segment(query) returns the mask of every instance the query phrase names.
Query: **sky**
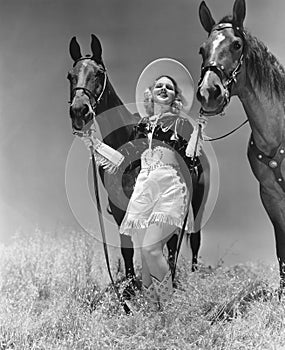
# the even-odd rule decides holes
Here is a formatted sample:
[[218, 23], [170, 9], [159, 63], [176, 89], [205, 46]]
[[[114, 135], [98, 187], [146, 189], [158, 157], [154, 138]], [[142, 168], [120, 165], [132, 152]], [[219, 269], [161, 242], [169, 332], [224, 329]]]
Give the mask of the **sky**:
[[[160, 57], [167, 57], [176, 59], [186, 66], [191, 73], [196, 87], [199, 78], [201, 61], [198, 53], [199, 47], [206, 38], [206, 34], [199, 22], [198, 11], [200, 1], [196, 0], [91, 0], [0, 0], [0, 118], [1, 122], [0, 135], [0, 243], [9, 244], [16, 231], [33, 232], [36, 226], [47, 232], [61, 228], [82, 229], [69, 206], [65, 183], [65, 169], [70, 149], [74, 140], [68, 112], [69, 87], [66, 75], [72, 64], [68, 49], [70, 39], [75, 35], [80, 43], [83, 54], [90, 53], [90, 36], [93, 32], [100, 38], [103, 49], [103, 58], [110, 80], [116, 91], [125, 103], [134, 103], [136, 84], [139, 76], [147, 64]], [[205, 264], [214, 264], [222, 258], [227, 265], [249, 261], [263, 261], [276, 264], [273, 228], [262, 206], [259, 196], [258, 184], [251, 171], [246, 156], [247, 143], [250, 133], [249, 126], [245, 126], [233, 135], [221, 141], [216, 141], [213, 146], [218, 161], [220, 176], [220, 186], [218, 199], [212, 215], [203, 229], [201, 255]], [[283, 0], [247, 0], [246, 29], [265, 43], [281, 62], [285, 62], [284, 22], [285, 4]], [[211, 137], [219, 136], [231, 130], [245, 120], [245, 114], [239, 100], [233, 98], [224, 118], [218, 117], [209, 121], [206, 132]], [[224, 0], [208, 0], [207, 4], [217, 20], [232, 11], [232, 2]], [[190, 113], [195, 119], [198, 115], [199, 105], [196, 98]]]

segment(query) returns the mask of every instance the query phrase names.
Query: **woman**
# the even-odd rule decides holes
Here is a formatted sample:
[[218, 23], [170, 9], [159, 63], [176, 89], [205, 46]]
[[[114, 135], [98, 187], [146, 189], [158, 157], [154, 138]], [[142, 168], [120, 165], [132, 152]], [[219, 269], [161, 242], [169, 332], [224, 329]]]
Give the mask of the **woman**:
[[[185, 152], [187, 144], [193, 130], [191, 123], [181, 115], [183, 107], [186, 103], [181, 91], [175, 79], [167, 74], [160, 74], [145, 92], [144, 105], [147, 116], [142, 119], [135, 129], [135, 139], [148, 138], [148, 147], [141, 154], [141, 168], [124, 218], [120, 227], [120, 234], [131, 235], [136, 244], [141, 249], [142, 269], [142, 279], [143, 291], [147, 298], [154, 301], [159, 308], [168, 300], [172, 293], [172, 278], [170, 268], [164, 256], [163, 251], [165, 244], [174, 233], [178, 231], [177, 228], [182, 228], [187, 211], [188, 215], [186, 226], [186, 230], [191, 231], [193, 222], [193, 215], [190, 203], [192, 188], [189, 170], [191, 160], [187, 158]], [[171, 64], [179, 64], [177, 61], [171, 60]], [[193, 99], [193, 85], [191, 91]]]

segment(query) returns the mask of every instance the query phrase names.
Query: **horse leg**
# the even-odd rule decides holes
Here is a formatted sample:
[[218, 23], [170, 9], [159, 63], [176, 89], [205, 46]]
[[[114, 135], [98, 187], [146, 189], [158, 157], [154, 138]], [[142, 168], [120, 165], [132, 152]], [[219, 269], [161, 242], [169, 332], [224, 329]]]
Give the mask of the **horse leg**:
[[[195, 219], [195, 225], [199, 229], [195, 232], [191, 233], [190, 238], [190, 245], [192, 253], [192, 271], [196, 271], [198, 263], [198, 254], [201, 244], [201, 236], [200, 223], [202, 215], [201, 207], [203, 200], [205, 187], [203, 181], [198, 183], [198, 179], [193, 179], [193, 194], [191, 203], [192, 203], [194, 217]], [[178, 239], [179, 235], [175, 234], [167, 241], [168, 255], [168, 260], [172, 273], [172, 277], [173, 277], [176, 255]], [[186, 231], [187, 239], [187, 246], [189, 242], [189, 235]]]
[[195, 224], [194, 226], [195, 232], [191, 232], [190, 239], [188, 235], [187, 239], [190, 240], [190, 245], [192, 253], [192, 272], [196, 271], [198, 267], [198, 254], [200, 249], [201, 243], [201, 229], [202, 209], [202, 205], [204, 197], [205, 189], [203, 176], [200, 177], [198, 173], [199, 178], [193, 178], [193, 188], [192, 205]]
[[134, 279], [135, 277], [135, 273], [134, 269], [133, 260], [134, 254], [133, 243], [130, 236], [121, 234], [120, 236], [121, 248], [121, 253], [123, 257], [125, 265], [125, 274], [128, 279]]
[[277, 190], [275, 185], [271, 188], [267, 187], [261, 185], [260, 190], [261, 199], [263, 204], [269, 216], [274, 228], [276, 247], [276, 251], [279, 264], [280, 280], [280, 297], [283, 293], [285, 288], [285, 202], [284, 193], [280, 186]]
[[168, 257], [168, 261], [172, 275], [172, 280], [174, 277], [174, 272], [176, 256], [177, 246], [178, 240], [178, 236], [177, 234], [173, 234], [169, 240], [167, 241]]
[[194, 233], [192, 232], [190, 235], [190, 245], [192, 253], [192, 272], [196, 271], [198, 268], [198, 254], [201, 244], [201, 232], [200, 230]]
[[285, 235], [284, 226], [283, 228], [277, 223], [273, 223], [275, 235], [276, 245], [276, 249], [277, 257], [279, 265], [280, 279], [280, 290], [281, 294], [283, 294], [285, 287]]

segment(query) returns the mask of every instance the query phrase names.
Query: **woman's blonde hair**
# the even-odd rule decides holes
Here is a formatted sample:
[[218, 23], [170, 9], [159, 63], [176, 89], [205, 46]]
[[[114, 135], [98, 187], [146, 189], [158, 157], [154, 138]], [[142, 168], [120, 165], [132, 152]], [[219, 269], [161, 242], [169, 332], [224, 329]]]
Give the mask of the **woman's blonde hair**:
[[161, 75], [154, 81], [152, 85], [145, 90], [144, 95], [144, 105], [147, 115], [149, 116], [153, 115], [154, 111], [153, 90], [154, 87], [157, 81], [163, 77], [164, 77], [172, 81], [175, 91], [175, 97], [171, 105], [172, 112], [175, 114], [178, 114], [185, 104], [185, 100], [180, 89], [177, 84], [175, 80], [171, 77], [167, 75]]

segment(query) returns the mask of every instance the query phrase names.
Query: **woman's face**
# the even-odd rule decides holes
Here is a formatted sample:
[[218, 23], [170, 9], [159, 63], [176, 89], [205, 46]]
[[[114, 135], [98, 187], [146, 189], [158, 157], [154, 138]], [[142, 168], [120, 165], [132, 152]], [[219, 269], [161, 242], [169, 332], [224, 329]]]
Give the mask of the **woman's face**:
[[156, 82], [153, 89], [153, 99], [155, 103], [157, 103], [166, 105], [170, 105], [173, 101], [175, 97], [175, 87], [173, 83], [169, 78], [165, 77], [160, 77]]

